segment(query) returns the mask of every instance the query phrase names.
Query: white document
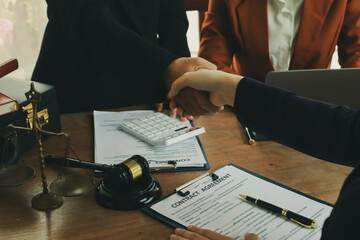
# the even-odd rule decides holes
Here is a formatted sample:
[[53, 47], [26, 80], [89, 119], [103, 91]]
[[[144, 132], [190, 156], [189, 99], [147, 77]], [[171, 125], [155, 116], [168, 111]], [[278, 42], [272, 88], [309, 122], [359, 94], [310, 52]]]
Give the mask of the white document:
[[[152, 216], [160, 219], [159, 214], [164, 216], [184, 226], [194, 225], [215, 231], [221, 234], [229, 236], [237, 239], [243, 239], [245, 232], [254, 233], [258, 234], [261, 240], [281, 240], [285, 239], [304, 240], [320, 239], [322, 227], [325, 220], [330, 214], [332, 207], [319, 201], [311, 199], [293, 191], [249, 173], [233, 165], [226, 165], [226, 166], [214, 172], [218, 177], [217, 181], [209, 177], [204, 178], [188, 186], [183, 191], [189, 191], [189, 194], [184, 197], [176, 193], [168, 197], [149, 207]], [[263, 209], [250, 202], [243, 200], [238, 194], [247, 195], [254, 198], [269, 202], [275, 205], [289, 210], [305, 216], [318, 222], [317, 228], [313, 229], [305, 228], [279, 215]]]
[[[95, 156], [95, 162], [105, 164], [118, 164], [134, 155], [140, 155], [147, 159], [151, 168], [153, 166], [159, 167], [168, 165], [166, 161], [176, 161], [178, 167], [204, 167], [207, 162], [205, 156], [202, 151], [201, 146], [196, 137], [190, 138], [168, 146], [153, 146], [121, 130], [119, 126], [120, 123], [142, 117], [153, 112], [154, 111], [128, 111], [116, 112], [94, 111], [94, 134]], [[158, 162], [156, 163], [148, 160], [154, 160]], [[187, 124], [191, 125], [191, 123], [187, 120]]]

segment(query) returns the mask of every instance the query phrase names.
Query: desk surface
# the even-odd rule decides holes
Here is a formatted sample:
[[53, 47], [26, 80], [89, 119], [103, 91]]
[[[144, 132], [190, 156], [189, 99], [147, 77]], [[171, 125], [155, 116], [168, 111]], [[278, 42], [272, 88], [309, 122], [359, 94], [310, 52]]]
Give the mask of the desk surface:
[[[40, 173], [36, 149], [34, 148], [23, 154], [23, 161], [35, 168], [37, 173], [34, 179], [22, 185], [14, 187], [0, 187], [0, 239], [144, 239], [168, 239], [173, 230], [165, 225], [137, 210], [133, 211], [117, 211], [105, 209], [97, 204], [94, 198], [94, 191], [75, 197], [65, 197], [63, 205], [57, 209], [45, 212], [35, 210], [31, 208], [31, 198], [42, 191]], [[198, 119], [194, 120], [195, 125], [204, 126], [207, 131], [200, 138], [210, 165], [210, 172], [226, 164], [232, 163], [313, 196], [331, 203], [335, 202], [342, 184], [345, 178], [351, 170], [351, 168], [330, 163], [311, 157], [271, 141], [258, 142], [251, 146], [247, 144], [241, 127], [231, 109], [227, 109], [215, 116], [203, 116]], [[69, 133], [73, 147], [81, 160], [93, 161], [93, 135], [92, 112], [61, 115], [62, 130]], [[164, 196], [173, 192], [174, 188], [204, 173], [206, 171], [193, 171], [191, 172], [163, 173], [152, 174], [161, 184]], [[52, 137], [44, 142], [44, 154], [63, 155], [65, 148], [65, 140], [60, 137]], [[46, 171], [48, 185], [59, 175], [59, 168], [47, 166]]]

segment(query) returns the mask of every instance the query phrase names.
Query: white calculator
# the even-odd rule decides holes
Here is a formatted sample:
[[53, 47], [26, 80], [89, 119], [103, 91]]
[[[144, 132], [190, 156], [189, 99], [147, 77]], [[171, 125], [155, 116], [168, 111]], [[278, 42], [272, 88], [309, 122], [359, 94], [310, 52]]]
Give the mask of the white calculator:
[[126, 132], [152, 145], [169, 145], [186, 139], [192, 137], [196, 136], [205, 132], [204, 127], [193, 127], [177, 119], [172, 118], [164, 113], [156, 112], [143, 117], [120, 124], [121, 129]]

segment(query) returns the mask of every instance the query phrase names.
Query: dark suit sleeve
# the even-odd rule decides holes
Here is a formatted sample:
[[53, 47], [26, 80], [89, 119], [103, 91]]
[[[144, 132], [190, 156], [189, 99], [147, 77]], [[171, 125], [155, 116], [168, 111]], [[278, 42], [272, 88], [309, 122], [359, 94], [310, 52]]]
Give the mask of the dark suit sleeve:
[[252, 129], [278, 142], [296, 149], [300, 151], [321, 159], [346, 165], [354, 166], [360, 161], [360, 111], [355, 111], [344, 106], [336, 106], [304, 98], [291, 93], [259, 82], [245, 77], [239, 84], [237, 89], [234, 107], [235, 112], [240, 122]]
[[359, 203], [360, 197], [360, 169], [358, 166], [349, 176], [344, 184], [338, 199], [329, 217], [325, 222], [322, 231], [322, 235], [321, 240], [346, 240], [359, 239], [360, 234], [358, 225], [358, 221], [360, 212], [360, 207]]
[[186, 13], [184, 7], [184, 0], [161, 0], [160, 14], [160, 18], [159, 37], [159, 45], [172, 52], [182, 57], [186, 57], [190, 56], [186, 35], [188, 27], [188, 22]]
[[[140, 36], [132, 30], [123, 26], [120, 22], [116, 20], [108, 6], [97, 2], [88, 6], [81, 11], [82, 37], [83, 41], [87, 46], [89, 56], [94, 65], [100, 65], [106, 63], [108, 68], [112, 71], [119, 72], [120, 76], [124, 68], [128, 71], [133, 71], [135, 75], [144, 75], [133, 79], [147, 79], [146, 76], [161, 76], [164, 71], [169, 64], [178, 57], [178, 56]], [[152, 88], [154, 83], [143, 81], [144, 87]]]

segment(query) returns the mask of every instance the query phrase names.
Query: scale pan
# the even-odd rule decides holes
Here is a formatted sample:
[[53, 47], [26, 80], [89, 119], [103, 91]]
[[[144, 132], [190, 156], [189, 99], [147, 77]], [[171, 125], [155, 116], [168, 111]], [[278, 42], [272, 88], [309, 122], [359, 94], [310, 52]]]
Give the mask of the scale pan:
[[6, 186], [4, 187], [11, 186], [16, 186], [25, 183], [31, 179], [35, 176], [35, 169], [32, 167], [24, 165], [11, 165], [9, 166], [0, 168], [0, 186]]
[[69, 174], [71, 175], [60, 176], [52, 182], [50, 186], [50, 190], [55, 194], [57, 195], [66, 197], [77, 196], [88, 193], [90, 191], [96, 186], [96, 182], [92, 179], [87, 176], [76, 174]]

